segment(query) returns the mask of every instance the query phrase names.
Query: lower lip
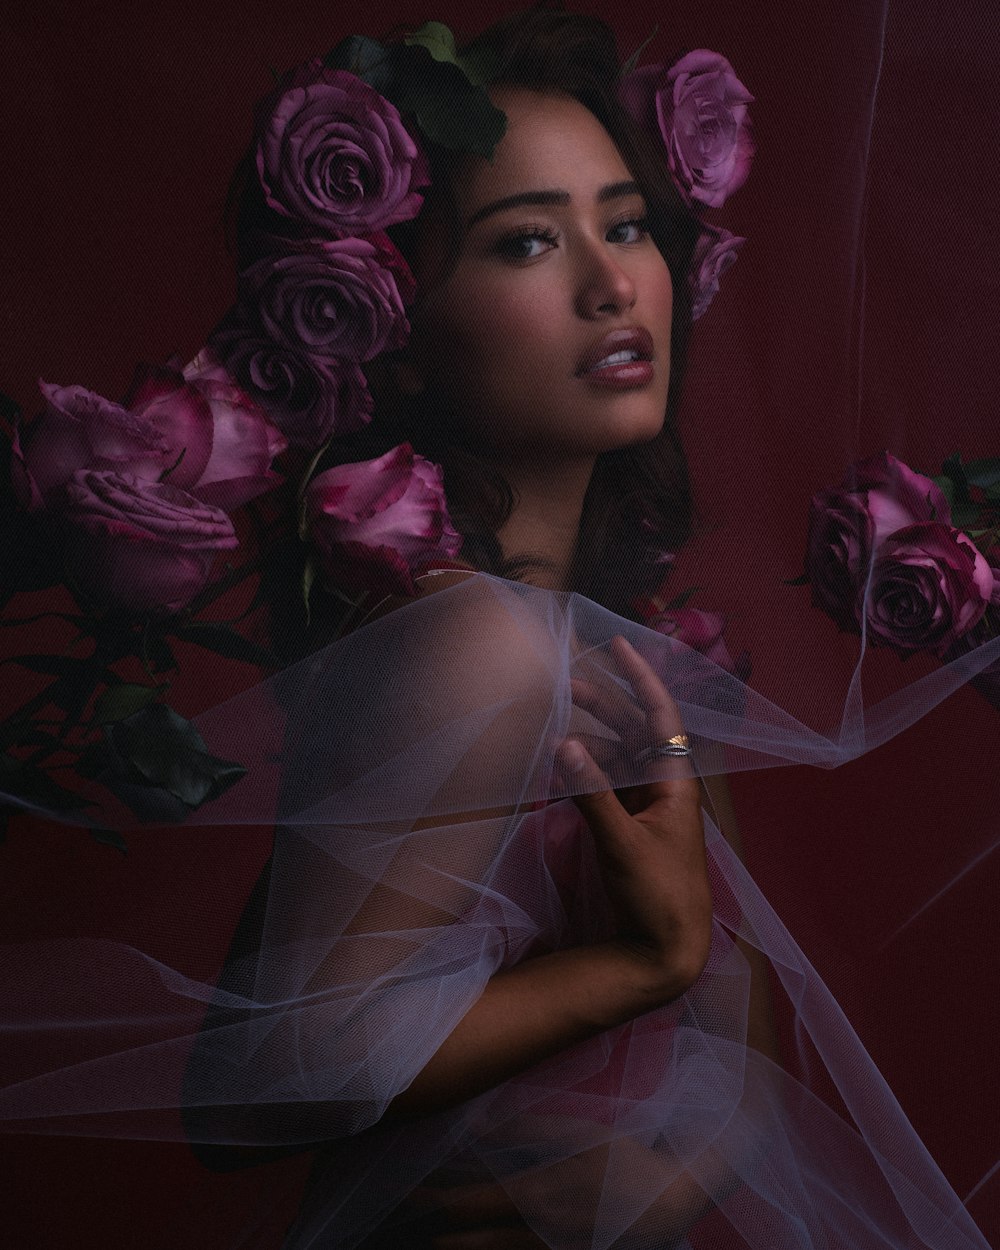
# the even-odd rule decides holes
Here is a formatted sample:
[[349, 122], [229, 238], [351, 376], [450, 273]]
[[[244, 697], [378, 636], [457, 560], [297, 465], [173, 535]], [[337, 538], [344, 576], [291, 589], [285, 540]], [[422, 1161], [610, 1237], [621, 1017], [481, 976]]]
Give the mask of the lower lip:
[[638, 360], [587, 371], [579, 375], [583, 380], [598, 386], [616, 390], [624, 390], [643, 387], [649, 385], [653, 379], [654, 373], [652, 362]]

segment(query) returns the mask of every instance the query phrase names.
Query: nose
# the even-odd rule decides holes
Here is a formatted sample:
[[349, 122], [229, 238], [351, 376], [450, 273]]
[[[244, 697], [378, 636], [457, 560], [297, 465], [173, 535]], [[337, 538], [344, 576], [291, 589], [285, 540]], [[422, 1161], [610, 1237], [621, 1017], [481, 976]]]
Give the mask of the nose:
[[616, 255], [609, 244], [603, 240], [590, 246], [581, 257], [576, 301], [578, 312], [589, 320], [610, 314], [619, 314], [632, 308], [636, 302], [637, 294], [636, 282], [629, 269], [623, 266], [620, 256]]

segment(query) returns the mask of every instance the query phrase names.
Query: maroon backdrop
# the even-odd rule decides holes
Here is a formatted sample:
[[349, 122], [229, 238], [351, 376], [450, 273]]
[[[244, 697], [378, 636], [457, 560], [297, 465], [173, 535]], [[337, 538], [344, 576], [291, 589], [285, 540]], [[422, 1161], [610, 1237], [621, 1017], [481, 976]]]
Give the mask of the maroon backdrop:
[[[724, 51], [752, 91], [759, 152], [751, 181], [717, 219], [751, 240], [696, 337], [684, 423], [705, 438], [692, 438], [692, 472], [704, 505], [702, 536], [685, 555], [677, 582], [707, 586], [697, 602], [729, 613], [734, 644], [756, 647], [757, 679], [780, 700], [789, 695], [781, 638], [794, 639], [797, 664], [825, 669], [832, 692], [853, 663], [854, 645], [809, 606], [807, 591], [788, 589], [781, 613], [757, 617], [741, 592], [752, 578], [776, 585], [800, 572], [807, 498], [841, 470], [845, 453], [891, 447], [916, 467], [932, 468], [958, 447], [970, 454], [1000, 449], [989, 365], [995, 321], [997, 210], [992, 177], [997, 132], [997, 22], [982, 4], [950, 4], [946, 30], [929, 3], [883, 14], [864, 0], [806, 15], [799, 3], [729, 0], [665, 12], [642, 0], [615, 26], [627, 53], [661, 23], [648, 57], [699, 45]], [[39, 3], [0, 24], [6, 55], [0, 90], [6, 156], [0, 309], [6, 351], [0, 387], [31, 413], [38, 405], [36, 377], [119, 396], [138, 360], [192, 355], [230, 300], [234, 280], [220, 225], [228, 176], [249, 136], [250, 105], [279, 70], [324, 50], [345, 33], [326, 0], [278, 7], [251, 0], [135, 5], [116, 0]], [[829, 983], [935, 1158], [964, 1197], [997, 1160], [996, 971], [989, 917], [1000, 857], [985, 854], [998, 832], [994, 801], [999, 721], [978, 695], [965, 689], [890, 744], [832, 773], [789, 768], [734, 779], [751, 867]], [[1, 853], [4, 912], [17, 935], [129, 933], [207, 977], [218, 967], [243, 900], [269, 848], [261, 831], [134, 833], [126, 859], [79, 833], [17, 823]], [[3, 1174], [14, 1196], [17, 1247], [223, 1247], [247, 1223], [262, 1181], [260, 1176], [208, 1177], [181, 1144], [9, 1138]], [[878, 83], [868, 172], [858, 172], [859, 133], [869, 119], [840, 110], [845, 87]], [[969, 1201], [987, 1236], [1000, 1240], [1000, 1187], [994, 1178]], [[885, 919], [912, 913], [965, 862], [973, 867], [893, 943]], [[825, 209], [847, 182], [864, 198], [864, 235]], [[302, 1175], [298, 1162], [269, 1170], [287, 1189], [287, 1201], [258, 1236], [273, 1245]], [[192, 711], [219, 695], [205, 671], [185, 678]], [[466, 6], [443, 0], [430, 15], [466, 31]], [[380, 6], [380, 25], [423, 18], [409, 3]], [[889, 656], [875, 672], [890, 685], [900, 661]], [[479, 6], [480, 21], [504, 11], [494, 3]], [[608, 17], [615, 5], [579, 4]]]

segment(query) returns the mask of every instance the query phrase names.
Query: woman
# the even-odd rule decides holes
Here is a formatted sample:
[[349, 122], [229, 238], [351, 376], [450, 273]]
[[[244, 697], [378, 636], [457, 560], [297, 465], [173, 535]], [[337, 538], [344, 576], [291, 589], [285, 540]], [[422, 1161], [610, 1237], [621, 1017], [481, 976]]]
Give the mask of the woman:
[[[730, 732], [747, 692], [718, 667], [628, 624], [628, 592], [652, 586], [656, 560], [685, 530], [683, 474], [663, 458], [645, 480], [676, 483], [660, 516], [628, 511], [636, 500], [606, 489], [595, 530], [609, 543], [596, 554], [585, 528], [597, 463], [656, 440], [676, 393], [686, 315], [682, 284], [642, 222], [660, 206], [613, 122], [560, 86], [497, 82], [490, 89], [511, 123], [492, 164], [467, 160], [450, 183], [464, 228], [457, 253], [440, 247], [441, 219], [429, 202], [411, 249], [421, 300], [397, 383], [418, 402], [398, 418], [414, 439], [441, 439], [432, 413], [460, 449], [441, 448], [446, 489], [465, 441], [513, 486], [515, 503], [490, 540], [488, 524], [463, 526], [474, 561], [490, 573], [521, 553], [539, 559], [524, 585], [459, 573], [425, 577], [415, 598], [384, 602], [332, 651], [282, 677], [276, 689], [293, 712], [280, 837], [247, 957], [238, 948], [223, 981], [229, 999], [188, 1079], [189, 1123], [196, 1139], [282, 1145], [340, 1141], [322, 1157], [289, 1245], [357, 1244], [375, 1228], [388, 1245], [429, 1234], [445, 1244], [660, 1245], [688, 1237], [703, 1244], [982, 1244], [895, 1109], [823, 989], [712, 824], [707, 868], [688, 757], [654, 754], [686, 730], [699, 733], [698, 770], [718, 771], [705, 743], [719, 741], [778, 760], [791, 741], [760, 743], [767, 710], [751, 705], [743, 740]], [[764, 950], [797, 1007], [796, 1023], [821, 1052], [867, 1141], [821, 1105], [808, 1083], [786, 1080], [775, 1066], [753, 949]], [[488, 211], [498, 198], [539, 189], [568, 191], [568, 201]], [[563, 768], [566, 730], [588, 745], [579, 772]], [[599, 364], [611, 349], [650, 355], [649, 366]], [[332, 707], [351, 707], [352, 723], [329, 724]], [[718, 909], [708, 948], [707, 886]], [[213, 1096], [235, 1104], [207, 1114]]]
[[[236, 1106], [187, 1115], [196, 1140], [324, 1142], [289, 1246], [359, 1244], [663, 1246], [702, 1236], [711, 1244], [864, 1244], [874, 1224], [886, 1244], [977, 1244], [973, 1227], [934, 1227], [963, 1216], [929, 1172], [920, 1182], [931, 1203], [921, 1212], [893, 1175], [910, 1149], [905, 1121], [892, 1117], [900, 1140], [873, 1149], [782, 1073], [768, 1011], [767, 959], [777, 963], [820, 1047], [840, 1031], [820, 984], [793, 948], [714, 824], [706, 858], [700, 798], [734, 839], [727, 798], [716, 776], [699, 796], [675, 689], [706, 738], [739, 708], [738, 682], [696, 654], [618, 633], [636, 593], [659, 585], [663, 556], [686, 531], [689, 499], [673, 426], [691, 309], [687, 278], [696, 226], [616, 98], [618, 67], [609, 34], [595, 22], [539, 11], [501, 23], [472, 47], [497, 55], [488, 94], [507, 124], [493, 157], [437, 152], [422, 213], [396, 233], [414, 269], [418, 294], [408, 344], [391, 359], [381, 396], [396, 420], [379, 411], [357, 442], [369, 452], [403, 436], [438, 462], [467, 553], [487, 571], [517, 567], [526, 588], [592, 595], [557, 599], [446, 564], [415, 576], [414, 594], [368, 595], [352, 633], [293, 679], [282, 832], [222, 984], [225, 992], [258, 999], [261, 976], [277, 1004], [239, 1073]], [[208, 1019], [204, 1068], [192, 1065], [187, 1096], [195, 1108], [217, 1097], [234, 1065], [233, 1046], [212, 1043], [242, 1024], [225, 1006]], [[243, 264], [259, 265], [276, 227], [253, 176], [240, 215]], [[308, 522], [322, 526], [324, 493], [350, 477], [321, 457], [304, 505]], [[268, 1156], [252, 1149], [204, 1153], [223, 1167]], [[220, 342], [249, 385], [255, 377], [227, 329]], [[885, 1138], [873, 1108], [855, 1107], [862, 1133]], [[854, 1104], [874, 1098], [874, 1073], [843, 1093]], [[704, 742], [695, 764], [709, 776], [720, 766]], [[863, 1052], [830, 1062], [838, 1084]], [[507, 501], [489, 516], [483, 478]], [[350, 724], [331, 724], [331, 709], [350, 706]], [[336, 548], [323, 569], [336, 590]]]

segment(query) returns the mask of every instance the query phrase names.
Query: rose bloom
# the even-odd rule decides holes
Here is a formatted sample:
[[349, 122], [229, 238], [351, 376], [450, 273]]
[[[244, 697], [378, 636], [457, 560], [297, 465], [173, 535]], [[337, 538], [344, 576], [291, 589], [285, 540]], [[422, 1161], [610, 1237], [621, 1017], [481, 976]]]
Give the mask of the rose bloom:
[[696, 320], [705, 313], [718, 291], [721, 277], [736, 261], [739, 247], [747, 240], [724, 229], [703, 226], [693, 254], [691, 269], [692, 303], [692, 320]]
[[265, 256], [240, 274], [239, 298], [259, 311], [262, 323], [270, 338], [312, 356], [327, 356], [355, 362], [368, 361], [384, 351], [404, 345], [410, 330], [403, 306], [414, 298], [414, 280], [404, 259], [385, 234], [368, 237], [310, 241], [300, 250]]
[[645, 622], [649, 629], [678, 640], [704, 656], [713, 663], [731, 673], [735, 671], [736, 665], [726, 646], [724, 639], [725, 618], [721, 614], [688, 607], [681, 607], [660, 613]]
[[371, 419], [373, 404], [365, 376], [356, 363], [315, 357], [270, 339], [258, 324], [229, 320], [212, 335], [211, 348], [238, 380], [266, 409], [270, 418], [294, 446], [310, 451], [318, 449], [332, 436], [355, 432]]
[[106, 470], [81, 469], [75, 472], [66, 486], [67, 558], [73, 578], [86, 592], [101, 600], [111, 599], [131, 611], [175, 613], [187, 605], [207, 583], [218, 552], [238, 546], [232, 523], [225, 513], [167, 482], [143, 480]]
[[259, 405], [204, 351], [181, 371], [144, 367], [138, 371], [126, 401], [146, 419], [154, 422], [167, 421], [179, 409], [184, 410], [192, 401], [191, 391], [210, 414], [208, 459], [199, 458], [197, 475], [186, 473], [175, 479], [189, 457], [186, 449], [182, 462], [169, 474], [170, 483], [190, 491], [203, 501], [230, 512], [281, 484], [283, 477], [271, 470], [272, 461], [288, 447], [288, 441]]
[[23, 447], [20, 427], [15, 436], [13, 470], [15, 488], [24, 505], [34, 511], [45, 508], [59, 512], [67, 482], [79, 469], [107, 470], [154, 482], [166, 475], [173, 485], [215, 505], [231, 509], [281, 483], [281, 477], [270, 470], [271, 461], [288, 443], [254, 403], [230, 381], [187, 379], [175, 369], [140, 366], [121, 406], [79, 386], [61, 387], [39, 382], [47, 403], [44, 412], [26, 428]]
[[461, 538], [450, 523], [439, 466], [414, 453], [408, 442], [395, 447], [381, 457], [369, 461], [339, 465], [316, 476], [308, 486], [305, 497], [305, 514], [308, 536], [316, 551], [325, 586], [332, 591], [356, 592], [367, 589], [374, 593], [415, 595], [414, 574], [440, 557], [455, 557], [461, 546]]
[[393, 105], [365, 82], [346, 71], [329, 69], [317, 60], [295, 71], [263, 112], [257, 155], [258, 174], [268, 204], [278, 213], [332, 233], [364, 234], [416, 216], [424, 200], [418, 189], [429, 185], [428, 162]]
[[748, 127], [747, 105], [754, 100], [723, 56], [707, 50], [694, 50], [667, 70], [661, 65], [644, 66], [632, 72], [621, 84], [621, 99], [644, 129], [658, 127], [666, 148], [670, 170], [681, 191], [691, 199], [718, 208], [748, 177], [754, 150]]
[[948, 525], [951, 511], [943, 492], [930, 478], [915, 472], [888, 452], [853, 465], [839, 486], [818, 492], [811, 501], [805, 570], [811, 582], [814, 604], [828, 613], [843, 630], [859, 632], [863, 610], [862, 597], [871, 562], [883, 542], [896, 531], [914, 524], [936, 521]]
[[925, 648], [942, 657], [984, 616], [994, 590], [993, 569], [968, 537], [944, 523], [931, 522], [912, 525], [891, 534], [881, 546], [875, 559], [866, 609], [867, 624], [874, 640], [886, 643], [903, 653]]

